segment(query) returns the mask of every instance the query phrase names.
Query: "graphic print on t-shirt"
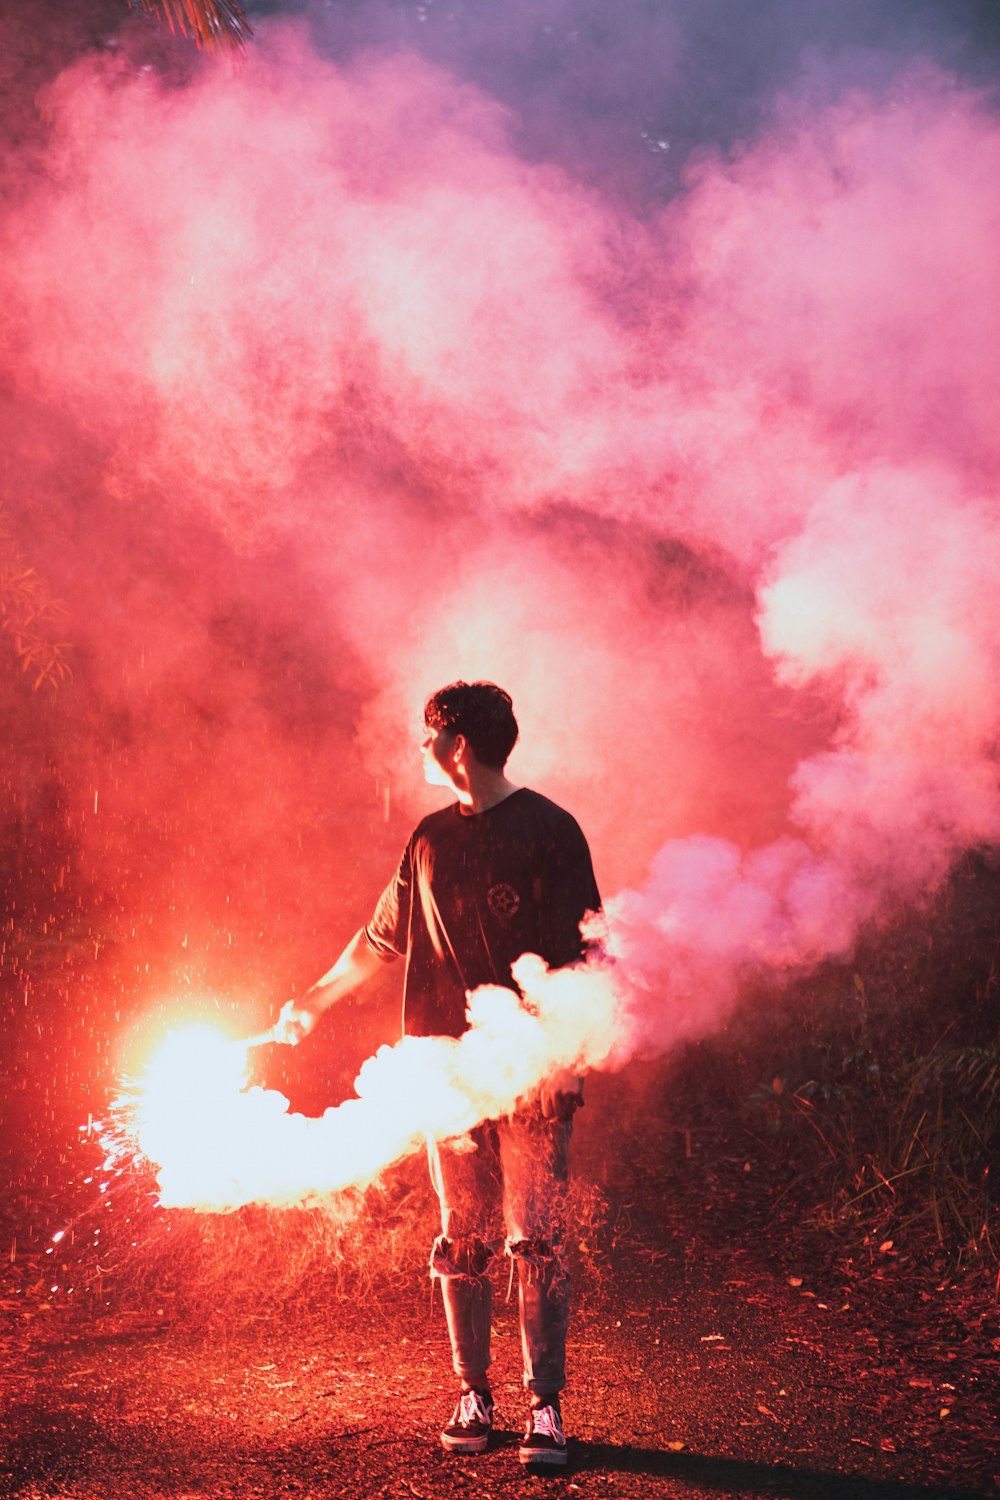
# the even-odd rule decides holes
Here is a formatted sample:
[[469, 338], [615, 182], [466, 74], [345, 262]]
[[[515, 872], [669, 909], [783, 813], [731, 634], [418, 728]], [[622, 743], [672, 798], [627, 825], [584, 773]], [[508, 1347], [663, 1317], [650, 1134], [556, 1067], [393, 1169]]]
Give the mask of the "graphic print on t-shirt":
[[500, 882], [492, 886], [489, 890], [487, 898], [489, 907], [492, 913], [501, 920], [512, 917], [519, 909], [521, 902], [517, 891], [510, 883]]

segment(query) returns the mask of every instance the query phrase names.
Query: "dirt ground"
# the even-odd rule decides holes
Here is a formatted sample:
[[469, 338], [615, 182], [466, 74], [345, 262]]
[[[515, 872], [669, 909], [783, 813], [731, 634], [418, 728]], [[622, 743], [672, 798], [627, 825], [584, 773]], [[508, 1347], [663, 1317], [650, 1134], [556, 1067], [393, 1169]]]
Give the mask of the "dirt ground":
[[[776, 1179], [717, 1140], [685, 1141], [666, 1128], [626, 1143], [612, 1183], [604, 1182], [607, 1211], [598, 1246], [577, 1247], [570, 1386], [563, 1405], [572, 1448], [568, 1471], [556, 1477], [525, 1474], [516, 1455], [525, 1404], [519, 1383], [516, 1306], [506, 1300], [506, 1276], [498, 1273], [494, 1377], [499, 1431], [486, 1456], [456, 1459], [441, 1452], [436, 1436], [455, 1399], [441, 1307], [418, 1266], [358, 1295], [320, 1279], [285, 1308], [191, 1313], [173, 1298], [144, 1294], [71, 1305], [34, 1294], [22, 1255], [3, 1301], [7, 1321], [2, 1338], [4, 1414], [0, 1494], [26, 1500], [124, 1500], [355, 1496], [359, 1497], [532, 1496], [553, 1488], [577, 1497], [780, 1497], [857, 1500], [1000, 1496], [996, 1406], [1000, 1323], [983, 1274], [957, 1276], [920, 1245], [854, 1246], [804, 1228], [786, 1194], [777, 1205]], [[608, 1116], [592, 1110], [579, 1142], [584, 1171], [595, 1164]]]

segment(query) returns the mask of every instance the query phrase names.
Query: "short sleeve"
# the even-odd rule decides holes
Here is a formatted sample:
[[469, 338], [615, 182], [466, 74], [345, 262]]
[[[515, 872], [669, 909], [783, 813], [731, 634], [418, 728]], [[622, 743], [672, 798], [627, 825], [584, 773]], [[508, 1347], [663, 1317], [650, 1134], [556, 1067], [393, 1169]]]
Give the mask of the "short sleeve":
[[411, 847], [408, 842], [393, 877], [381, 895], [372, 918], [364, 929], [365, 940], [381, 960], [390, 962], [406, 954], [410, 921], [412, 889], [412, 870]]

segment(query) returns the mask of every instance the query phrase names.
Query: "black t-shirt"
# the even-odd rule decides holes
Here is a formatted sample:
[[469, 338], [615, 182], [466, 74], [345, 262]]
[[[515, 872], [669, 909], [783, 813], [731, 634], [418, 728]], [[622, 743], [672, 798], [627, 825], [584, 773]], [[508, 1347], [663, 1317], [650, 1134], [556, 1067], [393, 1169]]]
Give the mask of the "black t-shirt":
[[479, 814], [465, 815], [457, 803], [425, 818], [415, 830], [364, 934], [371, 947], [385, 960], [406, 956], [403, 1032], [410, 1035], [460, 1035], [467, 1029], [465, 992], [488, 982], [515, 988], [509, 965], [525, 952], [538, 954], [553, 968], [578, 960], [584, 951], [579, 926], [584, 914], [600, 905], [588, 844], [575, 820], [550, 800], [528, 789], [521, 789]]

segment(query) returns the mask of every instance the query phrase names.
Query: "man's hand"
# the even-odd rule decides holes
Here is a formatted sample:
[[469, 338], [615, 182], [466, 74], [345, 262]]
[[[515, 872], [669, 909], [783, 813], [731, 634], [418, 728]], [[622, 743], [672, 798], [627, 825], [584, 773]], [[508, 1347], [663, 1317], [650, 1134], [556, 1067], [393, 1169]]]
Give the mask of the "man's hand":
[[295, 1045], [311, 1032], [328, 1009], [350, 994], [382, 967], [382, 961], [365, 937], [363, 928], [357, 932], [329, 971], [300, 998], [290, 1000], [281, 1008], [271, 1034], [275, 1042]]
[[583, 1105], [583, 1078], [566, 1070], [559, 1070], [548, 1077], [538, 1086], [536, 1096], [538, 1107], [544, 1119], [570, 1120], [576, 1110]]
[[315, 1028], [320, 1014], [310, 1006], [308, 1000], [292, 999], [284, 1004], [272, 1029], [275, 1042], [295, 1046]]

